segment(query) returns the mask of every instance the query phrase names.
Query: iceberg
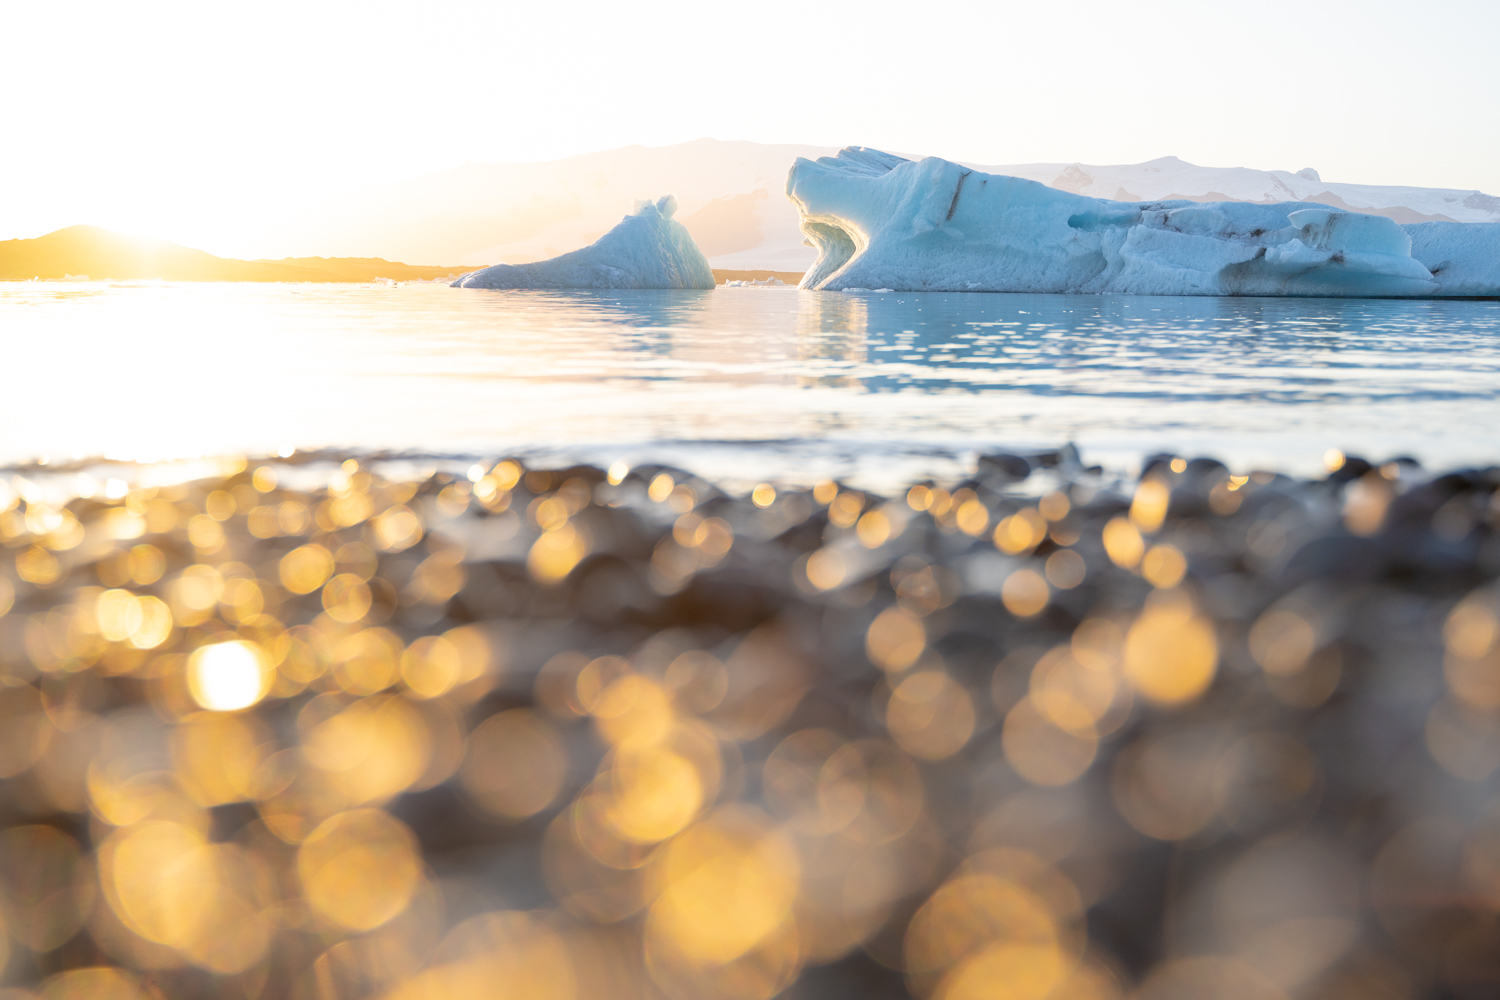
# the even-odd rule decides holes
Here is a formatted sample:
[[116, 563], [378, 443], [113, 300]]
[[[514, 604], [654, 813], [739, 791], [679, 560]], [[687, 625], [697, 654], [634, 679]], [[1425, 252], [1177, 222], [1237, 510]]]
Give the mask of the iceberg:
[[589, 246], [547, 260], [516, 265], [498, 264], [461, 276], [451, 287], [494, 289], [552, 289], [577, 288], [630, 289], [714, 289], [716, 283], [707, 259], [686, 229], [672, 218], [678, 208], [676, 198], [670, 194], [655, 201], [639, 200], [619, 224]]
[[1500, 294], [1500, 223], [1456, 223], [1427, 222], [1403, 227], [1412, 240], [1412, 256], [1428, 268], [1443, 289], [1440, 294], [1467, 297], [1492, 297]]
[[802, 233], [819, 254], [800, 287], [824, 290], [866, 289], [1184, 295], [1347, 296], [1415, 297], [1500, 295], [1500, 225], [1432, 222], [1403, 227], [1391, 219], [1296, 201], [1271, 204], [1176, 201], [1122, 202], [1083, 196], [1025, 179], [985, 173], [934, 156], [915, 161], [864, 147], [847, 147], [831, 158], [797, 159], [788, 176], [787, 193], [800, 215]]

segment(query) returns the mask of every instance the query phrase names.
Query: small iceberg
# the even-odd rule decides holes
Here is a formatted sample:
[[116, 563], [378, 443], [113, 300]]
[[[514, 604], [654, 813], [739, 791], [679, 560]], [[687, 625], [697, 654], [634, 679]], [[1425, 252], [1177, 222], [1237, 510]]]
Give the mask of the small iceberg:
[[708, 261], [684, 226], [672, 218], [677, 209], [676, 197], [668, 195], [656, 201], [636, 201], [631, 212], [617, 226], [589, 246], [547, 260], [517, 265], [499, 264], [461, 276], [452, 287], [495, 289], [553, 289], [578, 288], [625, 289], [712, 289], [717, 286]]
[[1425, 297], [1500, 295], [1500, 224], [1434, 222], [1402, 227], [1390, 219], [1300, 201], [1271, 204], [1178, 201], [1126, 202], [1089, 198], [1020, 178], [988, 174], [933, 156], [916, 161], [861, 147], [847, 147], [833, 157], [795, 160], [786, 191], [801, 215], [801, 230], [820, 255], [801, 283], [802, 288], [830, 290], [964, 291], [1205, 295]]
[[772, 276], [765, 279], [760, 279], [740, 280], [738, 279], [726, 281], [724, 287], [786, 287], [785, 283], [775, 276]]

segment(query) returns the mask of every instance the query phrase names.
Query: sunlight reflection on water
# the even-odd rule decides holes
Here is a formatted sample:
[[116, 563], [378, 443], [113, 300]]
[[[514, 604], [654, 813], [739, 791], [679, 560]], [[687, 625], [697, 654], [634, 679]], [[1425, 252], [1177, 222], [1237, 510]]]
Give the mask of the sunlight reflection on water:
[[1500, 302], [812, 293], [788, 289], [550, 293], [459, 291], [440, 285], [0, 284], [0, 337], [13, 378], [0, 403], [0, 460], [19, 461], [42, 455], [156, 459], [229, 452], [272, 453], [285, 445], [479, 455], [526, 449], [589, 457], [667, 455], [705, 468], [812, 477], [832, 471], [904, 477], [983, 448], [1048, 447], [1075, 440], [1088, 460], [1120, 465], [1155, 449], [1214, 454], [1230, 462], [1311, 471], [1327, 446], [1380, 458], [1408, 452], [1433, 465], [1493, 459], [1491, 430], [1500, 393]]

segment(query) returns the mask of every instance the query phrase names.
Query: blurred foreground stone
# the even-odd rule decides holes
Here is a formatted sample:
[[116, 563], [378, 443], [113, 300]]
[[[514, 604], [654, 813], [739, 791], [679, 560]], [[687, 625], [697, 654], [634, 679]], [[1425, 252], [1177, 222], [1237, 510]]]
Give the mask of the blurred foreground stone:
[[37, 469], [0, 485], [0, 983], [49, 998], [671, 998], [675, 1000], [871, 997], [1031, 1000], [1493, 997], [1500, 993], [1500, 493], [1500, 468], [1429, 476], [1414, 464], [1333, 457], [1326, 481], [1232, 475], [1216, 461], [1162, 456], [1122, 487], [1065, 452], [984, 457], [975, 478], [881, 498], [831, 484], [735, 497], [677, 468], [529, 469], [509, 460], [414, 482], [387, 481], [359, 462], [255, 463], [224, 477], [49, 503]]

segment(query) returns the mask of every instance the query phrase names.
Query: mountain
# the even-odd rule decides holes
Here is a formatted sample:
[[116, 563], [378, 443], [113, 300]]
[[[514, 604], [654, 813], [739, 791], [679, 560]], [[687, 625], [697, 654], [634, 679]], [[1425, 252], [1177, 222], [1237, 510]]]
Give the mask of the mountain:
[[261, 234], [262, 246], [318, 248], [322, 252], [356, 255], [377, 254], [405, 260], [457, 260], [471, 266], [539, 261], [588, 244], [620, 222], [635, 199], [674, 194], [680, 206], [677, 215], [716, 268], [803, 271], [817, 255], [802, 244], [797, 215], [784, 195], [787, 172], [796, 158], [832, 155], [836, 148], [703, 139], [667, 147], [632, 146], [541, 163], [475, 164], [343, 196], [289, 227]]
[[[795, 210], [784, 195], [787, 174], [795, 158], [833, 155], [835, 148], [702, 139], [666, 147], [633, 146], [540, 163], [476, 164], [344, 196], [287, 229], [263, 235], [268, 245], [312, 247], [352, 255], [377, 254], [407, 260], [456, 260], [472, 266], [540, 260], [586, 245], [619, 222], [633, 199], [675, 194], [681, 207], [678, 216], [717, 269], [805, 270], [817, 255], [803, 244]], [[1201, 167], [1171, 156], [1140, 164], [1113, 166], [1061, 163], [1010, 165], [964, 164], [989, 172], [1025, 177], [1063, 190], [1116, 200], [1279, 201], [1300, 200], [1388, 216], [1401, 223], [1425, 221], [1500, 222], [1500, 198], [1474, 191], [1367, 185], [1322, 181], [1317, 172]]]
[[1326, 182], [1312, 167], [1297, 171], [1202, 167], [1170, 156], [1139, 164], [1116, 166], [1051, 163], [977, 167], [983, 171], [1033, 179], [1059, 189], [1094, 197], [1125, 201], [1184, 199], [1194, 201], [1242, 201], [1268, 204], [1289, 201], [1303, 201], [1392, 218], [1400, 225], [1431, 221], [1466, 222], [1500, 222], [1500, 198], [1475, 191]]
[[91, 226], [77, 225], [38, 238], [0, 241], [0, 280], [29, 280], [34, 277], [53, 279], [72, 275], [117, 280], [349, 282], [367, 282], [381, 277], [401, 280], [439, 278], [464, 272], [465, 268], [412, 266], [376, 258], [295, 258], [249, 261], [226, 259], [166, 241], [133, 236]]

